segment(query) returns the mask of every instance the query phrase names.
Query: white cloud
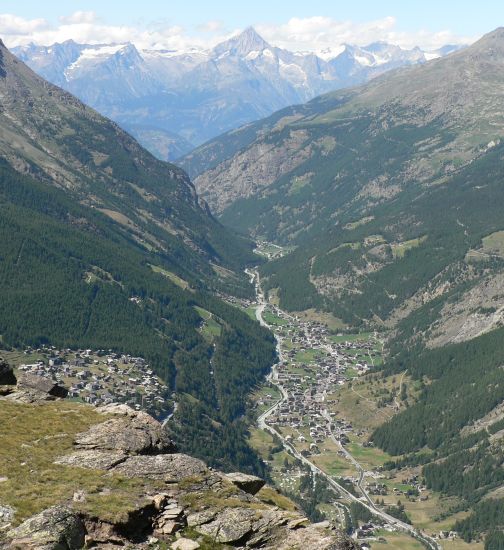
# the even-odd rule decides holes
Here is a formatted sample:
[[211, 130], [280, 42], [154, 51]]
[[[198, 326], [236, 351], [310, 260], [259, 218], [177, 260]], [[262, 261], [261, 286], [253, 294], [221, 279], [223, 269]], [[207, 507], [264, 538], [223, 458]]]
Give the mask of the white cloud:
[[224, 29], [224, 24], [222, 21], [218, 20], [212, 20], [200, 25], [198, 25], [197, 30], [201, 32], [210, 33], [222, 32]]
[[466, 44], [474, 41], [475, 37], [458, 36], [448, 30], [437, 32], [422, 30], [408, 33], [397, 30], [397, 19], [389, 16], [381, 19], [362, 23], [356, 23], [349, 21], [338, 21], [328, 17], [293, 18], [283, 25], [278, 26], [265, 24], [257, 26], [257, 30], [266, 39], [281, 47], [294, 50], [319, 51], [328, 48], [336, 48], [340, 45], [346, 43], [364, 45], [381, 40], [407, 48], [418, 46], [426, 50], [435, 49], [447, 44]]
[[68, 24], [68, 25], [84, 23], [95, 23], [97, 20], [97, 16], [95, 12], [91, 11], [77, 11], [72, 14], [68, 16], [60, 16], [59, 21], [63, 24]]
[[1, 36], [5, 36], [8, 41], [8, 37], [22, 35], [31, 35], [36, 32], [40, 31], [49, 27], [47, 21], [43, 19], [34, 19], [30, 20], [19, 17], [12, 14], [0, 14], [0, 30]]
[[[47, 45], [71, 39], [83, 43], [113, 43], [132, 42], [140, 48], [187, 49], [191, 47], [209, 48], [230, 36], [221, 21], [213, 20], [198, 26], [190, 32], [182, 27], [171, 25], [165, 21], [152, 22], [148, 25], [128, 26], [109, 25], [100, 20], [93, 11], [77, 11], [70, 15], [60, 17], [57, 24], [51, 24], [45, 19], [25, 19], [12, 14], [0, 14], [0, 36], [9, 47], [26, 44], [30, 42]], [[314, 16], [306, 18], [292, 18], [285, 23], [279, 25], [265, 24], [256, 25], [257, 31], [271, 44], [295, 51], [320, 51], [329, 48], [334, 52], [343, 43], [363, 45], [376, 41], [382, 40], [408, 48], [418, 45], [424, 49], [435, 49], [448, 43], [452, 44], [471, 43], [476, 37], [458, 36], [448, 30], [437, 32], [419, 29], [415, 32], [407, 32], [401, 31], [395, 18], [390, 16], [377, 20], [361, 23], [349, 21], [339, 21], [328, 17]]]
[[186, 49], [192, 47], [210, 47], [222, 40], [228, 38], [229, 34], [224, 32], [220, 23], [216, 21], [209, 21], [201, 31], [191, 35], [182, 27], [169, 25], [165, 22], [155, 22], [145, 26], [122, 26], [108, 25], [99, 20], [94, 12], [78, 11], [68, 16], [63, 16], [59, 18], [58, 24], [54, 25], [43, 19], [28, 20], [11, 14], [0, 14], [0, 36], [8, 47], [23, 45], [33, 42], [37, 44], [50, 45], [56, 42], [63, 42], [70, 39], [80, 43], [98, 44], [103, 43], [116, 43], [133, 42], [138, 48]]

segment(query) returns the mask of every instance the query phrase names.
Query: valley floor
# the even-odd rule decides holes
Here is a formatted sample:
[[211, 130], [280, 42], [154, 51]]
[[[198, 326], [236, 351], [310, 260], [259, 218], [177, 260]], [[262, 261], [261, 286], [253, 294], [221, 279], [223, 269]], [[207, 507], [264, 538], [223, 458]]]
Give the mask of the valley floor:
[[[450, 513], [456, 502], [427, 489], [423, 484], [420, 469], [386, 470], [383, 465], [393, 458], [368, 442], [371, 431], [414, 401], [420, 389], [409, 379], [407, 371], [395, 377], [383, 377], [374, 370], [382, 363], [383, 341], [379, 333], [334, 333], [324, 323], [288, 314], [264, 298], [257, 272], [250, 273], [256, 282], [257, 304], [247, 304], [248, 313], [275, 333], [279, 359], [265, 383], [254, 396], [259, 426], [251, 432], [251, 444], [269, 464], [275, 484], [286, 494], [299, 494], [303, 475], [308, 470], [324, 479], [334, 495], [330, 503], [320, 503], [318, 509], [329, 519], [348, 518], [352, 501], [364, 507], [372, 515], [372, 520], [354, 522], [354, 538], [374, 549], [384, 548], [483, 549], [483, 544], [466, 544], [451, 531], [451, 526], [465, 515]], [[405, 514], [396, 519], [398, 508]]]

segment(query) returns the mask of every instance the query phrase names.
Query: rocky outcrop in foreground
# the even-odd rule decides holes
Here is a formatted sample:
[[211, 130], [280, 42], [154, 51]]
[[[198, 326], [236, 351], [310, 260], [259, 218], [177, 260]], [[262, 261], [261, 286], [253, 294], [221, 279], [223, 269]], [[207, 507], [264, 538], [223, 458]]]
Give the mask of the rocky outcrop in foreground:
[[4, 395], [10, 400], [26, 403], [34, 403], [44, 401], [55, 400], [61, 398], [65, 398], [68, 394], [68, 390], [62, 386], [48, 378], [28, 373], [20, 373], [16, 379], [11, 367], [0, 356], [0, 395]]
[[[141, 498], [134, 498], [127, 512], [114, 521], [82, 503], [97, 497], [81, 490], [74, 493], [73, 499], [48, 508], [6, 532], [5, 545], [0, 547], [33, 550], [76, 550], [82, 548], [169, 548], [175, 550], [218, 549], [222, 548], [282, 550], [302, 549], [333, 550], [358, 548], [352, 542], [326, 522], [313, 525], [297, 511], [281, 509], [261, 499], [261, 490], [265, 482], [257, 477], [239, 473], [225, 474], [208, 468], [202, 461], [178, 452], [160, 424], [145, 413], [134, 411], [124, 405], [113, 405], [95, 409], [105, 419], [73, 437], [73, 448], [55, 460], [54, 464], [68, 477], [70, 468], [74, 469], [74, 478], [96, 474], [98, 480], [121, 479], [122, 490], [133, 482], [142, 486]], [[119, 496], [112, 490], [103, 489], [99, 496], [105, 504], [110, 500], [110, 507], [116, 506]]]

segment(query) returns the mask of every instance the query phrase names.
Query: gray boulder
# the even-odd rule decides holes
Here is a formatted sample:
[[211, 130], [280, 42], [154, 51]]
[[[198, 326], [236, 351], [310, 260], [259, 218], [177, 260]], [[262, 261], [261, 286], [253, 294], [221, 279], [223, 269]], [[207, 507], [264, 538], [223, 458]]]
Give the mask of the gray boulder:
[[171, 545], [171, 550], [196, 550], [200, 548], [200, 544], [197, 542], [193, 540], [185, 538], [180, 538]]
[[152, 454], [175, 452], [176, 448], [161, 424], [146, 413], [134, 411], [130, 409], [131, 413], [118, 415], [102, 423], [93, 426], [86, 432], [78, 434], [75, 441], [77, 448], [86, 450], [121, 451], [129, 455]]
[[10, 547], [29, 550], [79, 550], [84, 547], [85, 539], [85, 527], [80, 518], [69, 508], [65, 506], [54, 506], [28, 519], [15, 529], [11, 530], [8, 534], [12, 541]]
[[130, 456], [123, 462], [114, 467], [110, 471], [124, 476], [129, 478], [136, 477], [144, 477], [150, 479], [161, 479], [170, 483], [175, 483], [183, 479], [207, 473], [208, 469], [203, 461], [184, 454], [176, 453], [151, 456]]
[[265, 481], [259, 477], [238, 472], [226, 474], [226, 478], [231, 481], [234, 485], [243, 491], [248, 493], [254, 495], [265, 485]]
[[195, 527], [196, 532], [209, 536], [214, 540], [221, 543], [237, 543], [252, 533], [253, 525], [256, 515], [254, 510], [247, 508], [225, 508], [211, 522]]
[[29, 373], [22, 373], [18, 376], [17, 385], [17, 390], [20, 391], [34, 392], [56, 398], [65, 398], [68, 394], [68, 390], [48, 378]]
[[126, 454], [120, 451], [80, 450], [74, 453], [60, 457], [54, 461], [57, 464], [67, 466], [85, 468], [99, 470], [109, 470], [127, 458]]

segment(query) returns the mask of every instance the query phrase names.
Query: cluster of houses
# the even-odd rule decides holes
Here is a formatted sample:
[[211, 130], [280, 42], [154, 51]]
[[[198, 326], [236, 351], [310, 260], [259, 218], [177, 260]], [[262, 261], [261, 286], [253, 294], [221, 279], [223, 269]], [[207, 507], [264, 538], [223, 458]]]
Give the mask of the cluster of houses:
[[[269, 305], [269, 309], [277, 316], [288, 321], [285, 325], [279, 326], [277, 332], [282, 342], [288, 339], [292, 344], [288, 346], [282, 345], [282, 362], [276, 367], [275, 382], [283, 388], [287, 397], [269, 418], [268, 422], [298, 434], [297, 436], [288, 436], [293, 442], [308, 443], [311, 454], [318, 452], [318, 447], [330, 435], [327, 419], [327, 396], [333, 393], [338, 385], [343, 385], [349, 378], [347, 370], [351, 367], [353, 376], [367, 373], [372, 367], [372, 361], [378, 354], [375, 348], [376, 343], [372, 340], [355, 342], [345, 341], [332, 342], [327, 325], [318, 322], [300, 321], [298, 317], [289, 316], [276, 307]], [[348, 442], [347, 434], [352, 431], [352, 426], [347, 421], [332, 418], [331, 433], [344, 444]], [[315, 358], [311, 361], [299, 362], [296, 357], [308, 350], [316, 350]]]
[[[69, 391], [68, 397], [96, 405], [104, 405], [116, 402], [125, 403], [138, 410], [142, 409], [157, 416], [162, 416], [167, 408], [168, 390], [166, 386], [156, 375], [143, 358], [100, 350], [75, 350], [67, 349], [59, 350], [54, 347], [44, 347], [36, 349], [27, 348], [24, 352], [27, 361], [18, 366], [18, 370], [49, 378], [65, 386]], [[30, 355], [35, 359], [30, 362]]]

